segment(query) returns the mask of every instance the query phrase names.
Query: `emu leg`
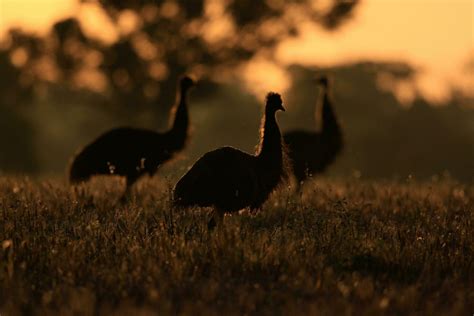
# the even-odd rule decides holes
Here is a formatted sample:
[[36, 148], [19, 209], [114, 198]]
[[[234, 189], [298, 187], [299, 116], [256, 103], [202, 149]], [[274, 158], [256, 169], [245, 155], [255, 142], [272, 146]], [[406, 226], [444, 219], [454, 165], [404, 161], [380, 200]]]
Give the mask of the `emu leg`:
[[120, 201], [121, 204], [125, 204], [130, 201], [131, 197], [133, 183], [134, 184], [138, 178], [136, 177], [126, 177], [125, 180], [125, 190], [121, 197], [119, 201]]
[[95, 206], [94, 202], [93, 195], [88, 194], [83, 182], [79, 182], [81, 183], [73, 184], [72, 187], [73, 196], [79, 201], [81, 201], [85, 207], [93, 207]]
[[222, 226], [224, 216], [224, 212], [218, 209], [214, 209], [216, 210], [213, 210], [211, 218], [208, 223], [208, 230], [211, 231], [215, 229], [217, 225], [218, 226]]

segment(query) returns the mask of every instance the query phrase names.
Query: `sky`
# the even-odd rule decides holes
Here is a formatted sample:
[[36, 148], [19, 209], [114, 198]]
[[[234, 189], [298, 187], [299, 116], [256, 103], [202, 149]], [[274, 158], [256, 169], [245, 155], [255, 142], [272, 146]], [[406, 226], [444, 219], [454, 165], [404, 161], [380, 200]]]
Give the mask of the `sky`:
[[[272, 58], [257, 56], [244, 69], [243, 73], [250, 86], [265, 90], [272, 88], [276, 90], [284, 90], [289, 84], [287, 75], [283, 70], [286, 65], [296, 63], [307, 65], [334, 66], [362, 60], [385, 61], [407, 61], [414, 65], [419, 71], [416, 83], [407, 90], [395, 91], [402, 101], [408, 101], [418, 92], [433, 102], [442, 102], [448, 97], [452, 86], [474, 95], [474, 4], [474, 0], [363, 0], [362, 4], [357, 10], [353, 19], [337, 32], [326, 32], [319, 27], [309, 23], [301, 23], [300, 28], [300, 36], [282, 41]], [[76, 0], [0, 0], [0, 34], [4, 33], [8, 27], [17, 26], [40, 33], [47, 32], [52, 22], [62, 17], [78, 14], [95, 21], [100, 21], [100, 14], [92, 9], [80, 8]], [[267, 76], [269, 71], [274, 73], [273, 80], [268, 82], [255, 76], [255, 67], [260, 67]], [[471, 67], [469, 71], [467, 65], [470, 61]], [[325, 0], [318, 0], [324, 5]], [[107, 40], [113, 40], [113, 36]]]
[[277, 59], [284, 63], [297, 62], [330, 66], [361, 59], [408, 61], [421, 71], [417, 85], [420, 92], [433, 101], [440, 101], [448, 96], [451, 82], [468, 92], [474, 92], [474, 68], [467, 72], [467, 64], [474, 61], [474, 0], [365, 0], [352, 21], [336, 34], [325, 32], [316, 26], [307, 24], [301, 26], [301, 37], [283, 42], [280, 46]]

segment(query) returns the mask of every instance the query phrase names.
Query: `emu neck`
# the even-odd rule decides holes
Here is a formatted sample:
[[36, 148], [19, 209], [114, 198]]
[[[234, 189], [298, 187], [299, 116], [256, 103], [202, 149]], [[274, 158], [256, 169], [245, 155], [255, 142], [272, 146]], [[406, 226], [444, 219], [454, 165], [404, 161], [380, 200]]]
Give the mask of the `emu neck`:
[[169, 142], [170, 150], [178, 150], [183, 148], [185, 144], [188, 133], [189, 119], [188, 115], [187, 102], [187, 91], [185, 88], [181, 88], [177, 96], [177, 105], [173, 108], [172, 112], [174, 112], [174, 119], [171, 128], [167, 134], [169, 138]]
[[339, 133], [339, 127], [337, 119], [333, 110], [332, 104], [332, 100], [330, 96], [329, 88], [324, 86], [322, 94], [322, 119], [321, 134], [329, 136], [334, 136], [335, 133]]
[[262, 131], [261, 143], [258, 152], [258, 159], [263, 162], [273, 165], [282, 165], [282, 145], [281, 134], [277, 123], [275, 117], [275, 112], [266, 110], [265, 115], [263, 119], [261, 131]]

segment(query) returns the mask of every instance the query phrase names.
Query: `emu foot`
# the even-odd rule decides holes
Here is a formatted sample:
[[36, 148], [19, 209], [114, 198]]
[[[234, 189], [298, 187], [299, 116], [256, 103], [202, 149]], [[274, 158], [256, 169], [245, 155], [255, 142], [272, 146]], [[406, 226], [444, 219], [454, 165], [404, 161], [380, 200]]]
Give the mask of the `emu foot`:
[[215, 219], [214, 218], [213, 216], [209, 221], [207, 227], [208, 227], [208, 231], [212, 231], [216, 228], [217, 224]]
[[123, 205], [121, 206], [129, 204], [133, 201], [133, 196], [131, 191], [130, 190], [126, 190], [121, 196], [119, 200], [118, 199], [118, 204]]
[[88, 196], [90, 197], [87, 197], [84, 203], [84, 206], [87, 207], [92, 208], [96, 206], [96, 204], [95, 204], [93, 196]]
[[92, 208], [96, 206], [94, 201], [94, 197], [91, 195], [87, 194], [86, 190], [84, 188], [78, 187], [73, 187], [73, 192], [76, 202], [83, 206], [81, 207], [88, 208]]
[[223, 222], [224, 214], [224, 212], [218, 210], [214, 210], [211, 214], [211, 217], [208, 223], [208, 231], [212, 231], [217, 227], [222, 226]]
[[260, 208], [250, 208], [249, 212], [252, 217], [256, 216], [260, 211]]
[[131, 202], [131, 198], [129, 194], [123, 194], [118, 201], [118, 204], [123, 205], [121, 206], [129, 204]]

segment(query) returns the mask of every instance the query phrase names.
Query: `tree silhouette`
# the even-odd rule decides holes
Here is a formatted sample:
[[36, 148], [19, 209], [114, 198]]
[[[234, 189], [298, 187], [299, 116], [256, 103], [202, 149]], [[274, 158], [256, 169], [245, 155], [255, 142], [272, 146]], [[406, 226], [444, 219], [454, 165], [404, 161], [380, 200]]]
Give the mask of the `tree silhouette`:
[[[165, 126], [169, 106], [174, 102], [174, 87], [181, 74], [190, 72], [199, 75], [201, 83], [197, 97], [215, 90], [212, 77], [224, 68], [230, 69], [251, 58], [259, 51], [273, 49], [281, 40], [297, 35], [297, 25], [303, 21], [312, 21], [330, 30], [334, 30], [350, 17], [359, 0], [332, 0], [330, 7], [322, 9], [313, 5], [314, 1], [302, 0], [288, 2], [277, 0], [255, 1], [241, 0], [77, 0], [82, 5], [95, 5], [102, 9], [119, 35], [114, 42], [105, 42], [90, 35], [87, 26], [102, 29], [92, 20], [85, 21], [76, 16], [71, 16], [55, 22], [48, 34], [41, 36], [18, 29], [11, 29], [0, 42], [0, 113], [9, 113], [17, 117], [23, 117], [22, 112], [34, 112], [24, 108], [29, 105], [47, 102], [54, 105], [59, 104], [64, 108], [82, 104], [108, 112], [112, 120], [131, 124], [137, 113], [147, 113], [151, 125]], [[18, 120], [18, 130], [29, 131], [33, 125], [49, 124], [31, 116]], [[34, 152], [33, 133], [26, 132], [21, 135], [27, 151]], [[32, 161], [19, 154], [18, 163], [29, 166], [23, 170], [33, 170]], [[122, 25], [127, 18], [135, 20], [135, 27], [124, 32]], [[1, 163], [0, 170], [19, 170], [8, 163]], [[0, 133], [8, 135], [7, 127], [12, 124], [3, 124], [0, 128]], [[73, 148], [76, 144], [63, 144], [63, 148]], [[61, 131], [66, 134], [72, 131]]]
[[[53, 82], [69, 85], [71, 89], [85, 88], [94, 90], [103, 87], [111, 103], [130, 107], [145, 106], [156, 103], [171, 104], [174, 96], [171, 92], [180, 74], [198, 69], [201, 74], [208, 75], [222, 67], [229, 67], [249, 59], [261, 50], [274, 48], [282, 39], [297, 35], [297, 25], [303, 21], [312, 21], [330, 30], [334, 30], [350, 17], [359, 0], [332, 0], [330, 8], [321, 9], [314, 6], [314, 1], [302, 0], [289, 2], [276, 0], [259, 1], [167, 0], [140, 1], [132, 0], [103, 0], [97, 1], [83, 0], [79, 2], [97, 4], [103, 9], [118, 31], [124, 18], [132, 16], [138, 20], [137, 27], [129, 32], [121, 32], [116, 42], [106, 44], [85, 35], [81, 24], [74, 16], [57, 22], [47, 37], [40, 38], [17, 31], [11, 31], [1, 53], [10, 54], [19, 49], [27, 55], [27, 62], [15, 64], [20, 74], [33, 76], [32, 84], [39, 86]], [[218, 36], [212, 36], [211, 32], [219, 31], [220, 26], [211, 24], [217, 20], [226, 22], [227, 30]], [[167, 109], [158, 109], [166, 114]]]

